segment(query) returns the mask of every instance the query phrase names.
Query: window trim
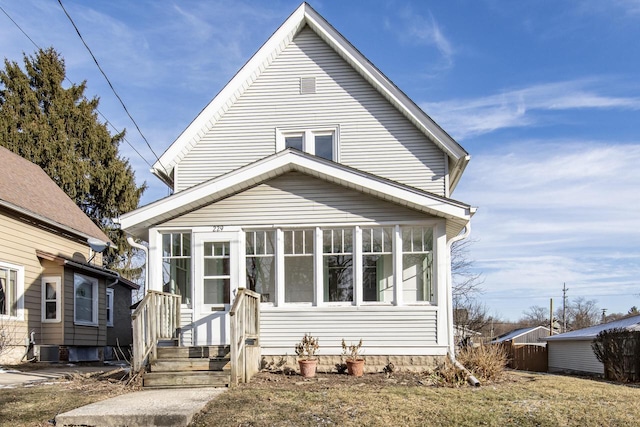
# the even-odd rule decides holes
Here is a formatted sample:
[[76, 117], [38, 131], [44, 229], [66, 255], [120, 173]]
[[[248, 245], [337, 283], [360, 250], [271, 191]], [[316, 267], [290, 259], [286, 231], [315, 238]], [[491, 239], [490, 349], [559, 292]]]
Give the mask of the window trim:
[[[43, 276], [41, 280], [42, 289], [41, 306], [41, 321], [44, 323], [57, 323], [61, 322], [61, 283], [62, 281], [60, 276]], [[46, 319], [46, 306], [47, 302], [54, 302], [55, 300], [56, 306], [56, 314], [55, 318], [51, 319]], [[56, 298], [51, 300], [46, 299], [46, 287], [47, 283], [54, 283], [55, 285]]]
[[[99, 319], [98, 315], [99, 303], [99, 282], [97, 278], [89, 276], [74, 272], [74, 325], [85, 326], [90, 326], [95, 327], [99, 326]], [[92, 295], [94, 296], [92, 300], [92, 321], [78, 320], [77, 317], [77, 291], [79, 284], [76, 280], [76, 277], [79, 277], [91, 283], [92, 287]]]
[[0, 261], [0, 267], [8, 270], [12, 270], [16, 271], [16, 297], [17, 295], [16, 304], [16, 316], [12, 316], [11, 314], [0, 314], [0, 319], [24, 320], [24, 268], [25, 267]]
[[286, 147], [286, 138], [293, 136], [302, 136], [302, 151], [315, 156], [315, 136], [320, 136], [333, 135], [333, 159], [327, 159], [336, 162], [340, 162], [340, 157], [339, 125], [334, 126], [303, 127], [287, 128], [276, 128], [276, 152], [283, 151]]
[[115, 290], [112, 288], [106, 288], [106, 310], [107, 318], [106, 323], [107, 327], [114, 327], [114, 308]]

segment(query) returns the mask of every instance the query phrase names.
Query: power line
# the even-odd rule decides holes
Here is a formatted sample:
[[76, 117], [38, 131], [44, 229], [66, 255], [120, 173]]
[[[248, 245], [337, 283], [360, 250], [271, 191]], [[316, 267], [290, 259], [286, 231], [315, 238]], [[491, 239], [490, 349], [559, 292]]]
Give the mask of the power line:
[[[0, 9], [7, 17], [37, 49], [42, 50], [42, 49], [23, 29], [8, 13], [1, 5]], [[151, 163], [141, 154], [125, 136], [123, 136], [123, 139], [134, 151], [149, 167], [152, 167]], [[105, 121], [116, 133], [121, 133], [107, 118], [97, 107], [96, 110]], [[69, 78], [65, 76], [65, 80], [72, 85], [75, 85]]]
[[90, 54], [92, 58], [102, 75], [103, 75], [112, 91], [122, 106], [124, 110], [136, 128], [148, 147], [164, 170], [167, 175], [170, 175], [144, 135], [137, 123], [129, 112], [126, 106], [97, 60], [92, 51], [84, 39], [75, 23], [63, 5], [61, 0], [57, 0], [67, 17], [76, 31], [80, 39]]

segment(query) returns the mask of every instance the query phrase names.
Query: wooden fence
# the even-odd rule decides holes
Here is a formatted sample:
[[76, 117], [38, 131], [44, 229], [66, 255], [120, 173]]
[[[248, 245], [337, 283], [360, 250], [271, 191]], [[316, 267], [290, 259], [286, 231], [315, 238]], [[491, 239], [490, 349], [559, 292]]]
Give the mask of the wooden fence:
[[508, 367], [518, 370], [523, 370], [537, 372], [547, 372], [548, 368], [548, 352], [546, 346], [531, 344], [513, 344], [509, 342], [503, 344], [509, 358]]

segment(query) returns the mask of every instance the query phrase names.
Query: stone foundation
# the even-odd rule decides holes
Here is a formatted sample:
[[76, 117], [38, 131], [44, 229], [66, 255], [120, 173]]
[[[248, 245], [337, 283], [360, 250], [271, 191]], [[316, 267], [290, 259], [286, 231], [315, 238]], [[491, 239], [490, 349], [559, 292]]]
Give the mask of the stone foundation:
[[[365, 373], [372, 373], [383, 372], [385, 367], [392, 362], [396, 371], [400, 371], [419, 372], [433, 369], [440, 363], [444, 362], [447, 356], [386, 356], [364, 355], [365, 363]], [[264, 369], [277, 371], [290, 369], [295, 371], [299, 370], [296, 356], [262, 356], [262, 368]], [[338, 355], [318, 355], [317, 372], [337, 372], [336, 366], [344, 363], [343, 357]]]

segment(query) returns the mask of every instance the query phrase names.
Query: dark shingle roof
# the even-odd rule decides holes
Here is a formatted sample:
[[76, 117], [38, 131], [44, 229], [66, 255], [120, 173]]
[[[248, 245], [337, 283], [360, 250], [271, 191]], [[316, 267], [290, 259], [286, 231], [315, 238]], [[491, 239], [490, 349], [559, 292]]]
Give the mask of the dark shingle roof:
[[74, 231], [84, 237], [92, 237], [108, 243], [108, 238], [100, 229], [57, 185], [40, 167], [5, 148], [0, 146], [0, 203], [12, 209], [22, 211], [37, 220], [51, 223]]

